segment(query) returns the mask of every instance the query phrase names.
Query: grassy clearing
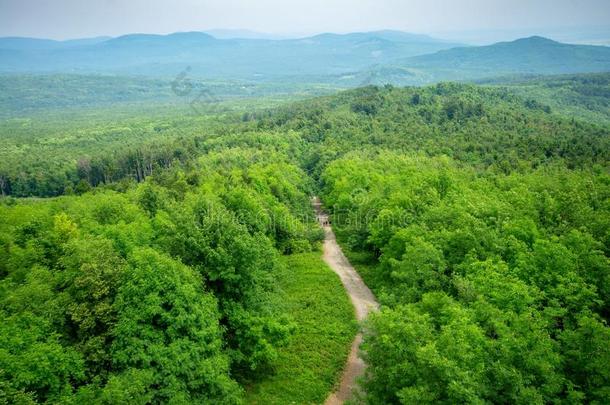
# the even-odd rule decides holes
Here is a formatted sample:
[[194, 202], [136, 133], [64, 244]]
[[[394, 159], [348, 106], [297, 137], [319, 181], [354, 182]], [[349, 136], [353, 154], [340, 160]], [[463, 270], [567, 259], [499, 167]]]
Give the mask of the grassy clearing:
[[277, 298], [277, 306], [290, 315], [298, 326], [289, 344], [280, 350], [280, 354], [274, 366], [274, 372], [262, 380], [247, 387], [246, 402], [250, 404], [321, 404], [337, 382], [357, 329], [353, 308], [339, 279], [322, 260], [319, 253], [293, 255], [282, 258], [283, 269], [278, 281], [280, 286]]

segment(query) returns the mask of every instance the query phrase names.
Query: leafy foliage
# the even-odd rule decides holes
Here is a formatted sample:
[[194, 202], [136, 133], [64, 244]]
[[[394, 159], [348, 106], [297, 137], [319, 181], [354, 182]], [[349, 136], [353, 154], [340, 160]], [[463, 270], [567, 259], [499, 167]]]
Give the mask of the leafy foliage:
[[[570, 170], [556, 164], [525, 173], [500, 174], [491, 170], [475, 171], [445, 157], [432, 158], [383, 152], [375, 156], [355, 152], [331, 163], [323, 173], [326, 201], [339, 213], [345, 213], [344, 222], [336, 223], [348, 235], [359, 234], [347, 240], [353, 249], [374, 251], [377, 264], [370, 281], [385, 309], [371, 318], [363, 350], [370, 365], [365, 386], [370, 403], [474, 403], [478, 402], [547, 403], [561, 398], [567, 401], [605, 402], [608, 367], [593, 361], [587, 373], [575, 364], [594, 350], [599, 361], [608, 364], [608, 294], [610, 267], [606, 249], [610, 214], [606, 202], [610, 195], [608, 173], [585, 170]], [[583, 328], [595, 328], [595, 336], [584, 337]]]
[[[285, 314], [278, 315], [272, 299], [280, 252], [312, 251], [320, 240], [312, 221], [295, 216], [309, 209], [307, 178], [295, 166], [261, 161], [254, 163], [247, 154], [238, 164], [216, 165], [214, 155], [201, 160], [200, 167], [188, 173], [175, 168], [124, 193], [100, 190], [77, 197], [65, 197], [53, 200], [1, 206], [3, 252], [3, 278], [0, 284], [2, 318], [0, 360], [6, 401], [114, 403], [128, 398], [131, 403], [241, 403], [244, 393], [234, 379], [250, 378], [276, 360], [278, 347], [284, 346], [295, 325]], [[280, 212], [284, 231], [278, 232], [274, 224], [275, 214]], [[199, 176], [204, 167], [209, 170], [205, 179]], [[243, 202], [236, 194], [250, 197]]]
[[603, 122], [607, 124], [610, 122], [610, 74], [606, 73], [597, 74], [553, 76], [549, 77], [541, 76], [516, 76], [483, 81], [481, 83], [506, 87], [512, 92], [528, 99], [533, 104], [537, 103], [550, 110], [566, 115], [581, 117], [593, 122]]

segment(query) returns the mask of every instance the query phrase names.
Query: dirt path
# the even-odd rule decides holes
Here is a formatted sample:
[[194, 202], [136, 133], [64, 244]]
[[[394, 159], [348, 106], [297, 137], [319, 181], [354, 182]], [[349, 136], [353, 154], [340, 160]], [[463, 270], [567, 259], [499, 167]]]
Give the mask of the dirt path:
[[[317, 219], [324, 229], [325, 233], [325, 239], [323, 249], [323, 259], [340, 278], [354, 306], [357, 320], [361, 321], [365, 319], [370, 311], [376, 311], [379, 306], [374, 296], [345, 256], [337, 243], [329, 221], [328, 215], [322, 211], [320, 199], [315, 197], [312, 203], [317, 215]], [[357, 388], [356, 379], [364, 374], [365, 364], [358, 355], [360, 344], [363, 336], [359, 333], [353, 341], [351, 349], [338, 389], [327, 398], [325, 405], [341, 404], [351, 397], [353, 391]]]

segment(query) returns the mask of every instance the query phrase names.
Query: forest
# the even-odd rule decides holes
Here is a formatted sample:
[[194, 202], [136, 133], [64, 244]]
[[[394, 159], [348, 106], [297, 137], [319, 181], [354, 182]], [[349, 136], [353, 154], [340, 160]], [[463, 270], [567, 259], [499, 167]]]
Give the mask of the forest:
[[[155, 95], [153, 108], [132, 104], [117, 112], [105, 100], [58, 114], [44, 100], [29, 100], [20, 112], [0, 121], [0, 317], [0, 403], [188, 404], [192, 403], [255, 404], [321, 403], [335, 386], [356, 331], [365, 333], [361, 353], [369, 368], [361, 381], [361, 402], [371, 404], [456, 403], [605, 404], [610, 398], [610, 127], [607, 120], [608, 74], [503, 79], [479, 84], [445, 82], [424, 87], [367, 86], [312, 98], [310, 93], [279, 102], [275, 99], [221, 102], [196, 112]], [[381, 310], [359, 326], [340, 282], [320, 259], [324, 232], [316, 222], [310, 199], [316, 194], [322, 199], [341, 247], [381, 304]], [[26, 95], [31, 77], [10, 85], [13, 92]]]

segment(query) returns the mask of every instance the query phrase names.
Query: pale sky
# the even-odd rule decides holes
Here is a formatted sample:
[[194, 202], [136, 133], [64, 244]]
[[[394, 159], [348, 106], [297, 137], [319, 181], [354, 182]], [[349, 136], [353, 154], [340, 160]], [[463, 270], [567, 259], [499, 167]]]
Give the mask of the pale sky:
[[217, 28], [245, 29], [278, 34], [305, 34], [325, 32], [347, 32], [392, 29], [418, 33], [443, 33], [455, 31], [504, 30], [531, 32], [547, 27], [610, 27], [610, 0], [307, 0], [91, 0], [0, 0], [0, 36], [26, 36], [59, 39], [69, 39], [104, 35], [115, 36], [133, 32], [154, 33], [167, 33], [179, 31], [201, 31]]

